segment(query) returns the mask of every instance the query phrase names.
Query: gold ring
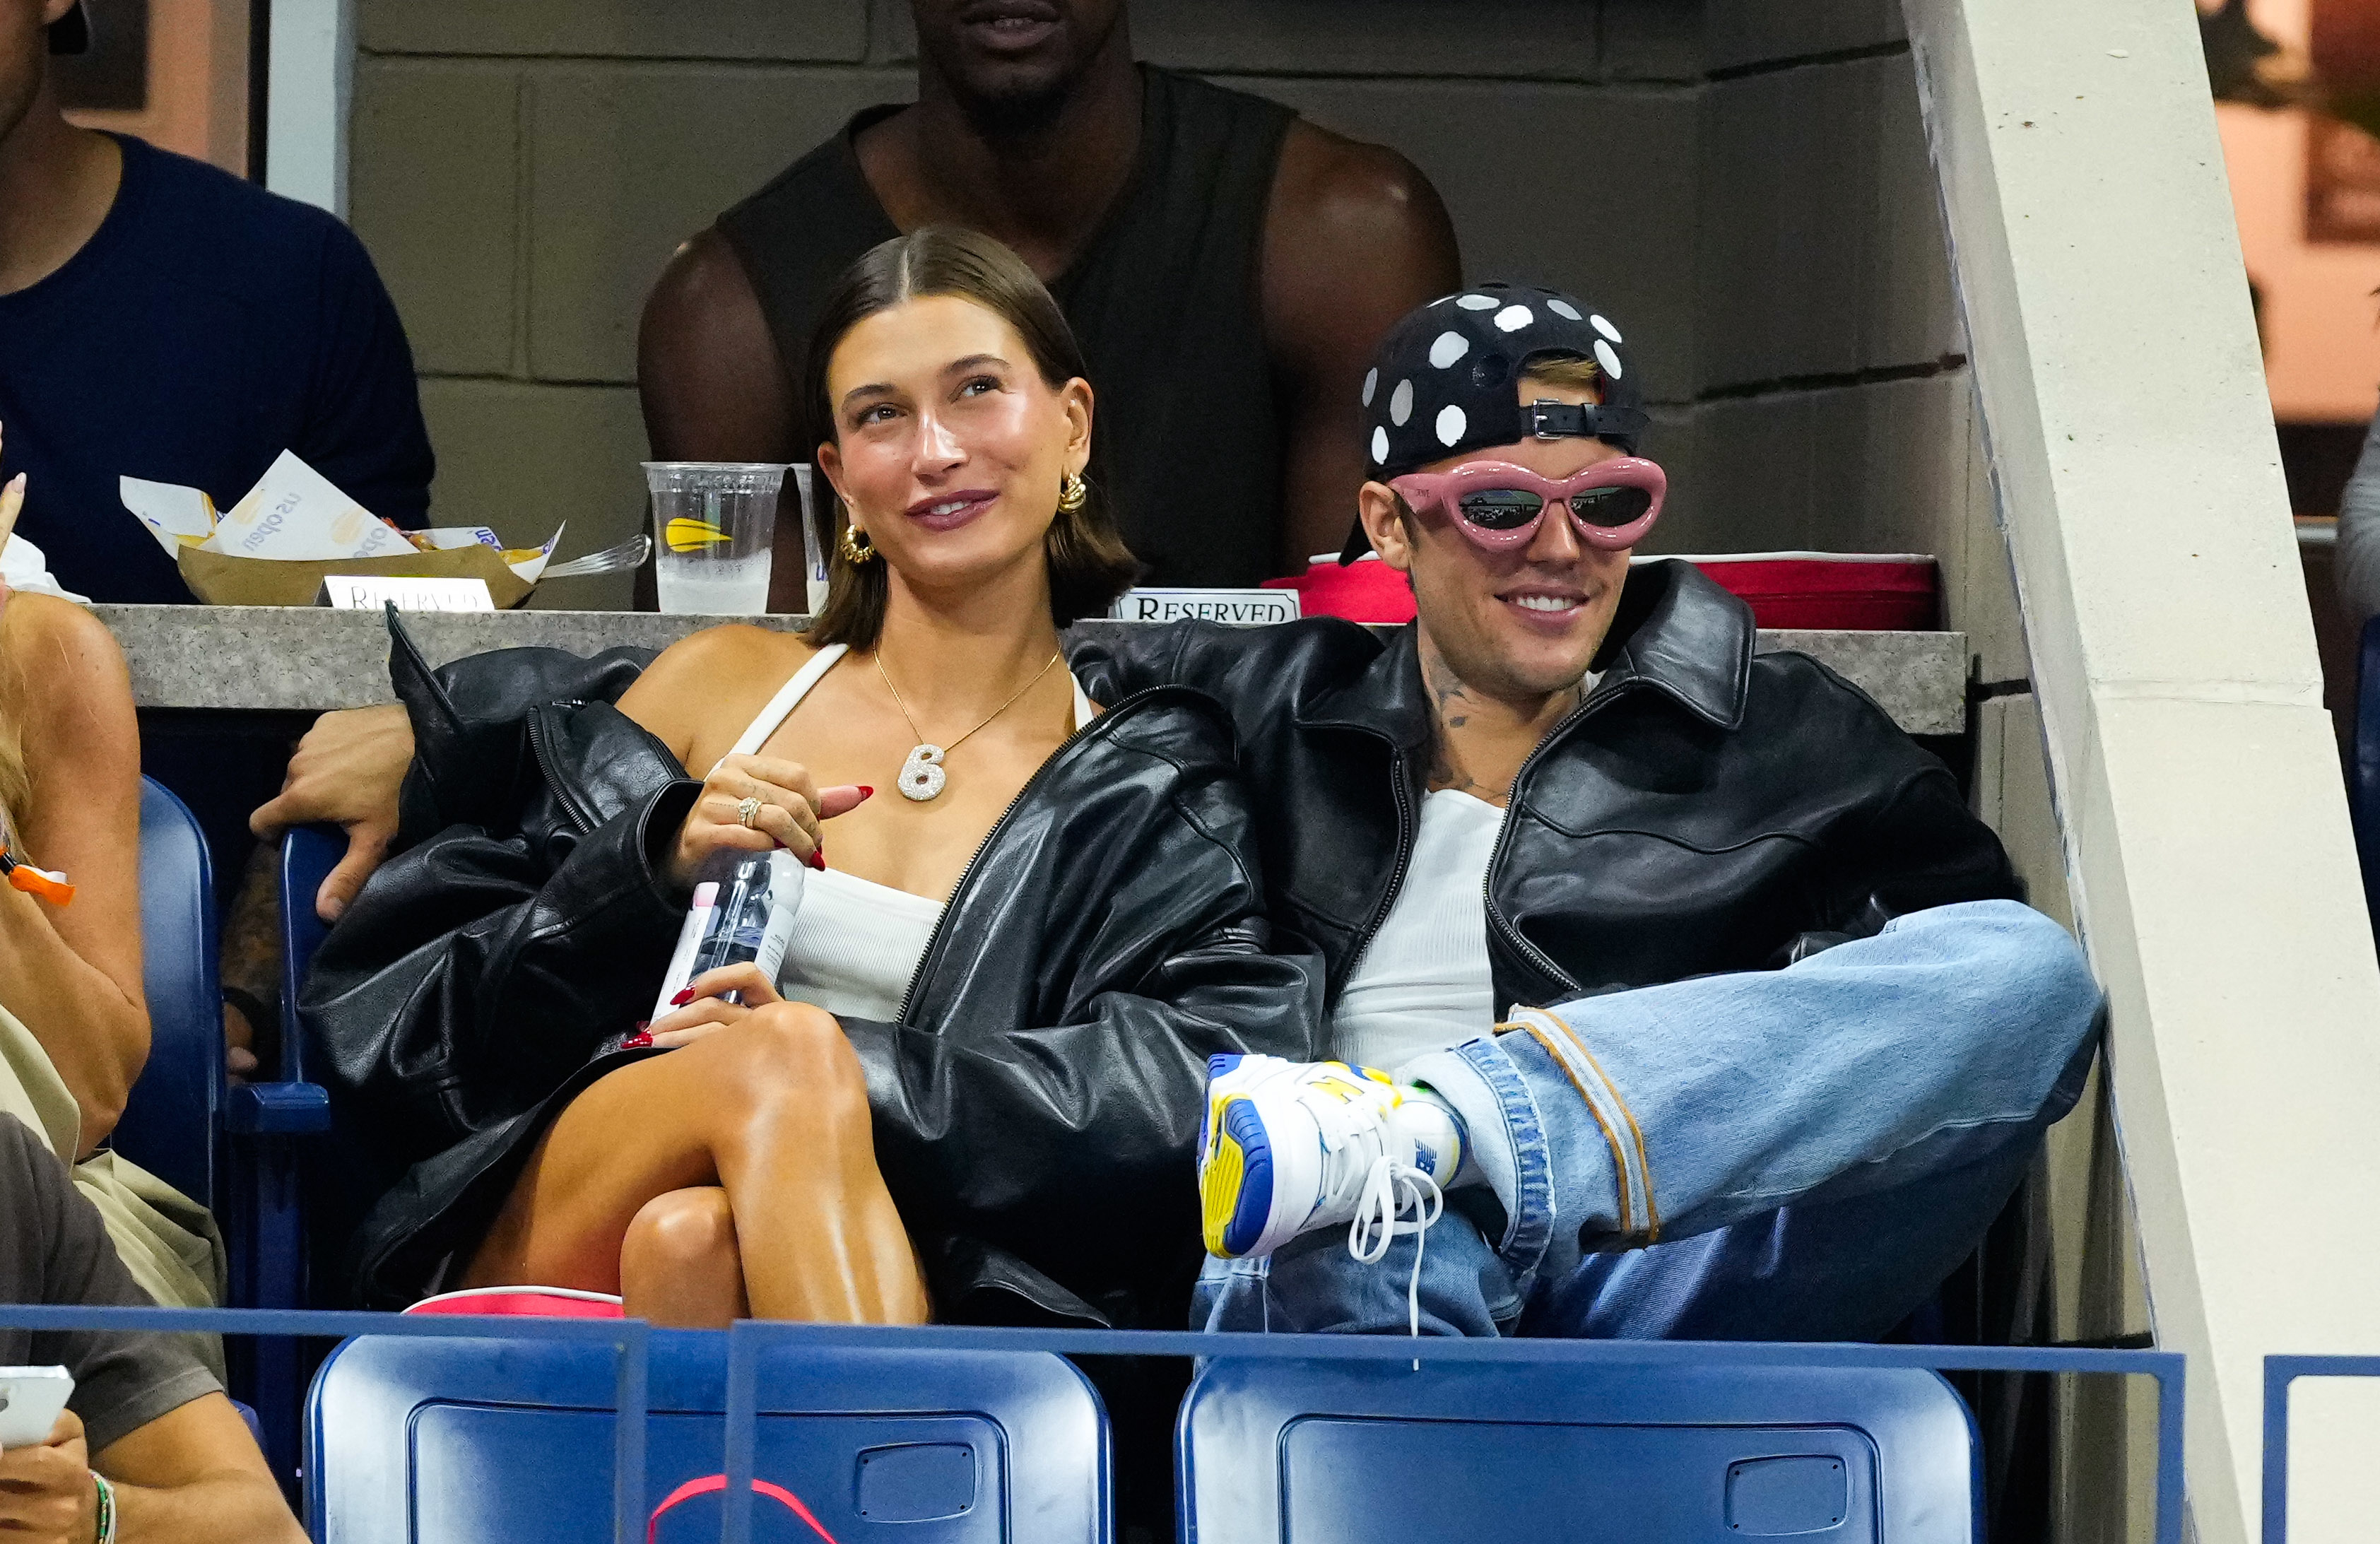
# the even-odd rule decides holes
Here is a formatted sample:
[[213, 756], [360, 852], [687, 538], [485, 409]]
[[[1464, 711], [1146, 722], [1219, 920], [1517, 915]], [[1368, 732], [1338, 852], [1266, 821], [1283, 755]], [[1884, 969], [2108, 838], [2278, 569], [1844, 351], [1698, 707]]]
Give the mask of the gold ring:
[[747, 829], [754, 828], [757, 816], [762, 807], [762, 800], [748, 796], [739, 801], [737, 808], [739, 823]]

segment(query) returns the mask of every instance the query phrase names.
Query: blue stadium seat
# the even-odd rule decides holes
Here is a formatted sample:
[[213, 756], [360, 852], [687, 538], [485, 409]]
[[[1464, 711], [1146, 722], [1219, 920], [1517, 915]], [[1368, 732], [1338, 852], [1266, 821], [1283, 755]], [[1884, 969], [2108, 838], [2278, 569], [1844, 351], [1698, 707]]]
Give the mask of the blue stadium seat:
[[285, 837], [282, 857], [280, 918], [283, 951], [283, 985], [282, 1001], [284, 1075], [294, 1079], [305, 1076], [305, 1052], [296, 1015], [299, 991], [314, 954], [330, 930], [316, 912], [315, 898], [322, 883], [346, 851], [346, 837], [340, 828], [329, 825], [310, 825], [292, 828]]
[[1717, 1346], [1711, 1365], [1634, 1367], [1561, 1363], [1487, 1365], [1215, 1360], [1199, 1375], [1184, 1403], [1176, 1451], [1183, 1544], [1506, 1544], [1514, 1539], [1594, 1538], [1644, 1544], [1705, 1544], [1791, 1535], [1887, 1544], [1973, 1544], [1981, 1539], [1973, 1426], [1964, 1405], [1938, 1375], [1917, 1370], [1728, 1366]]
[[[230, 1254], [230, 1307], [292, 1307], [304, 1306], [294, 1139], [327, 1129], [330, 1115], [324, 1090], [297, 1080], [285, 1059], [284, 1080], [227, 1087], [218, 966], [219, 939], [210, 854], [201, 828], [182, 801], [159, 783], [142, 779], [140, 865], [145, 990], [152, 1025], [151, 1052], [112, 1140], [115, 1149], [216, 1213]], [[235, 1391], [253, 1400], [269, 1459], [285, 1477], [294, 1474], [302, 1380], [286, 1344], [233, 1349]]]
[[[298, 1015], [300, 988], [330, 928], [317, 915], [314, 899], [324, 878], [345, 854], [347, 838], [335, 825], [293, 827], [285, 836], [280, 869], [280, 920], [283, 967], [281, 1041], [282, 1076], [291, 1086], [303, 1086], [321, 1105], [319, 1139], [308, 1145], [309, 1163], [286, 1175], [287, 1246], [294, 1258], [303, 1257], [302, 1287], [288, 1307], [346, 1307], [336, 1285], [344, 1246], [370, 1202], [398, 1176], [381, 1172], [381, 1164], [335, 1126], [325, 1092], [316, 1084], [310, 1064], [310, 1054]], [[294, 1391], [290, 1407], [294, 1422], [297, 1404]]]
[[[1087, 1380], [1065, 1359], [1041, 1353], [843, 1350], [826, 1353], [779, 1346], [760, 1351], [755, 1464], [756, 1496], [752, 1540], [816, 1544], [821, 1535], [843, 1544], [1104, 1544], [1112, 1538], [1106, 1419]], [[345, 1343], [322, 1368], [308, 1405], [308, 1517], [313, 1537], [357, 1544], [412, 1544], [459, 1539], [600, 1539], [611, 1538], [613, 1353], [610, 1345], [563, 1341], [366, 1337]], [[691, 1331], [655, 1331], [649, 1366], [647, 1512], [683, 1489], [690, 1493], [657, 1520], [659, 1544], [689, 1544], [720, 1537], [721, 1489], [698, 1483], [722, 1471], [725, 1335]], [[814, 1529], [785, 1501], [789, 1496], [818, 1521]]]
[[[283, 992], [279, 1078], [231, 1088], [226, 1112], [234, 1185], [223, 1222], [231, 1257], [232, 1305], [240, 1307], [300, 1308], [319, 1306], [311, 1283], [313, 1241], [307, 1227], [309, 1180], [323, 1164], [332, 1115], [326, 1091], [304, 1077], [305, 1060], [294, 1021], [298, 985], [326, 929], [313, 914], [312, 898], [322, 879], [344, 850], [344, 836], [334, 828], [306, 828], [290, 833], [282, 854], [280, 918], [283, 945]], [[291, 1340], [261, 1338], [232, 1346], [234, 1386], [254, 1401], [254, 1425], [270, 1466], [295, 1493], [306, 1378], [318, 1353]], [[221, 1060], [220, 1018], [214, 1042]]]
[[208, 847], [195, 817], [172, 792], [144, 776], [141, 788], [139, 866], [145, 991], [152, 1027], [150, 1056], [128, 1100], [112, 1143], [116, 1151], [200, 1203], [219, 1210], [225, 1198], [220, 1185], [225, 1074], [212, 869]]

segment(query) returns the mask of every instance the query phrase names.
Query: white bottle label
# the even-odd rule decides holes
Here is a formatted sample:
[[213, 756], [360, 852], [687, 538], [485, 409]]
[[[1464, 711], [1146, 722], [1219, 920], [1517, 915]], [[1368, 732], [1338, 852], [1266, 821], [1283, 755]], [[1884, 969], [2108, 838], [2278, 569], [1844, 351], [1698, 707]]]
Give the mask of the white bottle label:
[[773, 984], [777, 978], [802, 900], [808, 870], [787, 852], [780, 850], [771, 855], [771, 912], [754, 961], [765, 978]]
[[697, 885], [688, 912], [666, 971], [650, 1018], [657, 1020], [674, 1010], [672, 1000], [689, 984], [694, 957], [708, 926], [719, 887], [714, 881]]

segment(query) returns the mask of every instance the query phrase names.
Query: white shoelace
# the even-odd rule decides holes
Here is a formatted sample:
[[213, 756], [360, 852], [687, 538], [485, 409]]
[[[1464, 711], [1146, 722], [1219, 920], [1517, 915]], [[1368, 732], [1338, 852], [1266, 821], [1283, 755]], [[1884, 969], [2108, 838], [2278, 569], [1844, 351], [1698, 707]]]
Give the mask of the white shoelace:
[[[1443, 1192], [1428, 1173], [1383, 1153], [1368, 1166], [1349, 1234], [1349, 1253], [1358, 1263], [1372, 1264], [1384, 1258], [1394, 1237], [1404, 1233], [1416, 1235], [1415, 1256], [1408, 1284], [1409, 1334], [1418, 1339], [1418, 1283], [1426, 1246], [1427, 1232], [1443, 1211]], [[1409, 1203], [1415, 1214], [1411, 1222], [1398, 1220]]]
[[[1363, 1084], [1369, 1109], [1360, 1114], [1355, 1107], [1329, 1100], [1309, 1104], [1320, 1126], [1326, 1149], [1337, 1159], [1351, 1141], [1372, 1148], [1374, 1156], [1362, 1170], [1333, 1162], [1341, 1182], [1327, 1193], [1318, 1210], [1333, 1210], [1352, 1198], [1348, 1252], [1357, 1263], [1373, 1264], [1383, 1258], [1396, 1235], [1423, 1235], [1443, 1212], [1443, 1192], [1429, 1173], [1400, 1161], [1383, 1148], [1384, 1136], [1380, 1128], [1389, 1112], [1387, 1090]], [[1418, 1283], [1426, 1246], [1425, 1236], [1417, 1237], [1415, 1256], [1408, 1284], [1409, 1334], [1418, 1339]], [[1409, 1206], [1413, 1219], [1399, 1220]]]

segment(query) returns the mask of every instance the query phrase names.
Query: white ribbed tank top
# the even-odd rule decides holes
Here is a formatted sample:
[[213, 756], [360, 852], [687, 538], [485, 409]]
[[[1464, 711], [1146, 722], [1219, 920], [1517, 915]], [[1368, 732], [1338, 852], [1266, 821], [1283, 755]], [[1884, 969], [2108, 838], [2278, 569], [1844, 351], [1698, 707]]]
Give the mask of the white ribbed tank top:
[[[778, 991], [788, 999], [810, 1003], [831, 1013], [882, 1021], [893, 1019], [944, 908], [940, 902], [831, 869], [809, 871], [778, 975]], [[757, 754], [812, 687], [849, 650], [838, 643], [820, 650], [787, 681], [737, 739], [728, 754]], [[1074, 683], [1075, 729], [1091, 722], [1092, 707], [1078, 681]]]

